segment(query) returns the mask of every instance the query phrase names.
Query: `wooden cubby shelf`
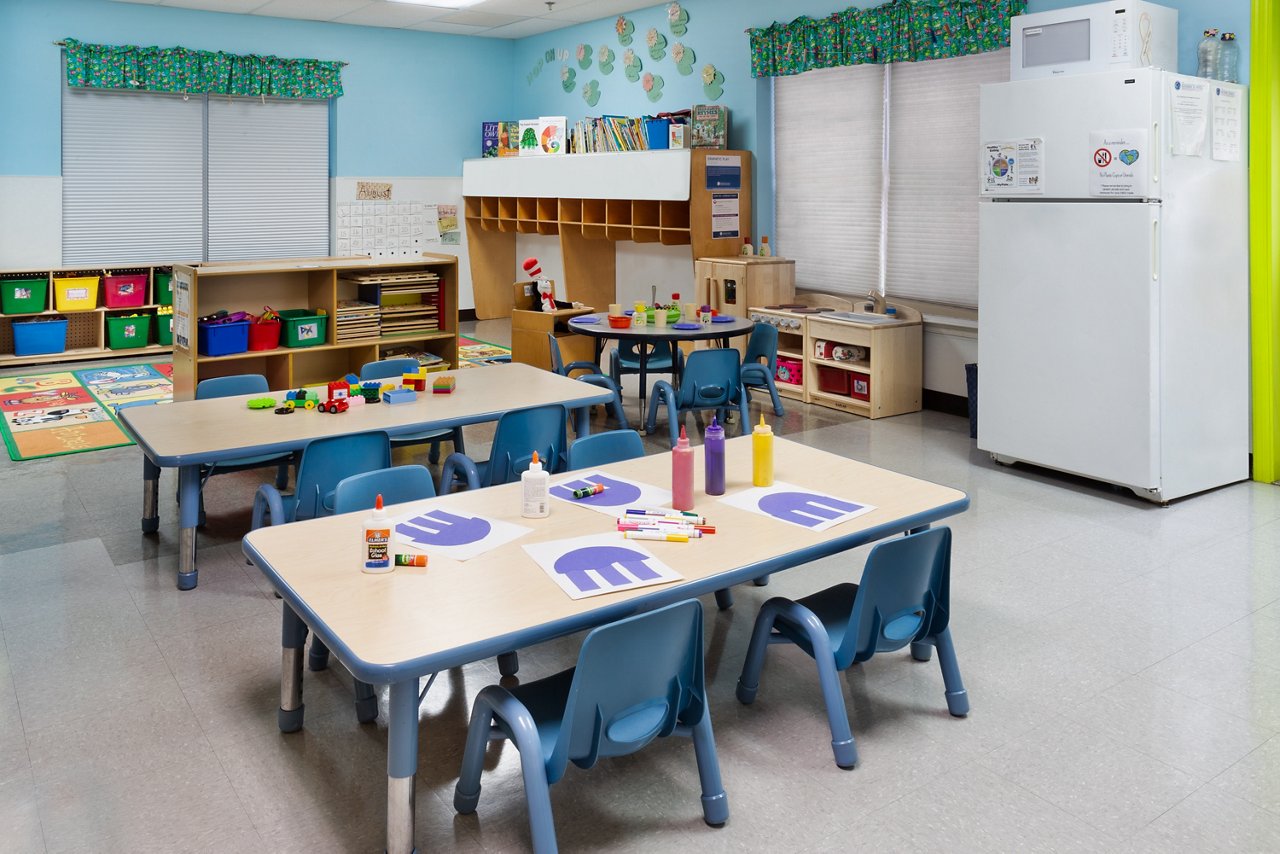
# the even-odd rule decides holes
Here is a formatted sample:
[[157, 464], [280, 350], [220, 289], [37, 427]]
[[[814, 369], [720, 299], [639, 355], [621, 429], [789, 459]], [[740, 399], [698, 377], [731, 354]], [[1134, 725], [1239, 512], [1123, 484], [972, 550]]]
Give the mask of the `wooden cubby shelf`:
[[[487, 319], [509, 316], [513, 306], [511, 285], [516, 274], [516, 234], [531, 233], [560, 236], [567, 298], [599, 308], [616, 301], [617, 268], [614, 246], [618, 241], [692, 247], [691, 258], [738, 255], [744, 237], [751, 237], [752, 154], [748, 151], [716, 151], [697, 149], [576, 155], [556, 157], [479, 159], [464, 161], [463, 186], [470, 262], [477, 317]], [[739, 235], [717, 238], [712, 236], [712, 193], [737, 192], [739, 205]], [[741, 187], [729, 189], [708, 189], [706, 162], [709, 155], [737, 156], [741, 166]]]

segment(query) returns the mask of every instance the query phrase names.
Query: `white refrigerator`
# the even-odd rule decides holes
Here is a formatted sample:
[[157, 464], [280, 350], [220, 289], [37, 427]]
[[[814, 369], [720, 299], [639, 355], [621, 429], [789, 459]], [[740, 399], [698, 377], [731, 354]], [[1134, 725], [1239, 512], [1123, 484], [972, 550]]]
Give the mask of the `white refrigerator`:
[[1249, 321], [1247, 205], [1247, 96], [1244, 87], [1146, 68], [985, 85], [981, 91], [978, 446], [1002, 463], [1025, 462], [1127, 487], [1140, 497], [1162, 503], [1249, 477]]

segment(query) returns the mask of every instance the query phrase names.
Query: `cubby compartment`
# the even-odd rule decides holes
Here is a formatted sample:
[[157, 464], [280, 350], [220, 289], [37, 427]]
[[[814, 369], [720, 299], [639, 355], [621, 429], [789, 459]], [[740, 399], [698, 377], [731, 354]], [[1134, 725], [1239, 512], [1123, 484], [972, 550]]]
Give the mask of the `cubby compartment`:
[[514, 220], [518, 218], [518, 205], [519, 199], [512, 197], [504, 197], [498, 199], [498, 217], [500, 221], [505, 220]]
[[562, 224], [567, 223], [582, 223], [583, 200], [579, 199], [559, 199], [559, 220]]
[[632, 208], [631, 221], [634, 226], [656, 228], [661, 226], [660, 218], [661, 202], [654, 200], [635, 200], [631, 202]]
[[613, 240], [629, 240], [631, 236], [631, 210], [632, 204], [630, 200], [608, 199], [606, 203], [606, 238]]
[[661, 201], [660, 206], [660, 224], [663, 229], [679, 229], [688, 230], [690, 226], [690, 218], [689, 203], [682, 201]]

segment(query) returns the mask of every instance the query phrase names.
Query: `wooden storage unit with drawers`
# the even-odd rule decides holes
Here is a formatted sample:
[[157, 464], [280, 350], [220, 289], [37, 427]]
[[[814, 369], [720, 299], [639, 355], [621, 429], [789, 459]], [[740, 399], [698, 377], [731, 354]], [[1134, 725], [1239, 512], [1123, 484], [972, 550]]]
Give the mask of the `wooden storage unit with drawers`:
[[[423, 258], [374, 263], [367, 257], [297, 259], [249, 262], [215, 262], [191, 266], [175, 265], [174, 400], [192, 400], [197, 382], [210, 377], [247, 373], [263, 373], [274, 390], [338, 379], [350, 372], [358, 372], [363, 364], [386, 357], [389, 349], [406, 346], [437, 355], [453, 366], [457, 366], [457, 258], [423, 253]], [[198, 354], [196, 319], [220, 310], [260, 312], [265, 305], [277, 310], [304, 308], [327, 314], [326, 339], [321, 345], [289, 348], [282, 345], [271, 350], [254, 350], [213, 357]], [[419, 271], [436, 285], [436, 328], [338, 343], [334, 321], [339, 301], [369, 296], [368, 286], [359, 281], [395, 280]], [[184, 302], [191, 307], [189, 313], [183, 313]]]

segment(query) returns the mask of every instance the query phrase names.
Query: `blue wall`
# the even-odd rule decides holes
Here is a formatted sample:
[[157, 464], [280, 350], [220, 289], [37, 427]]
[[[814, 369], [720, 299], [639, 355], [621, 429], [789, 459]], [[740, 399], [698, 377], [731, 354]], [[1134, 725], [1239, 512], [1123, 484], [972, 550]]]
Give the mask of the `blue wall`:
[[478, 155], [481, 121], [509, 111], [513, 45], [510, 41], [198, 11], [95, 0], [0, 0], [0, 128], [0, 175], [61, 175], [60, 133], [60, 50], [51, 43], [66, 36], [97, 43], [155, 45], [344, 60], [351, 64], [343, 72], [344, 97], [338, 98], [334, 173], [340, 176], [460, 176], [462, 159]]

